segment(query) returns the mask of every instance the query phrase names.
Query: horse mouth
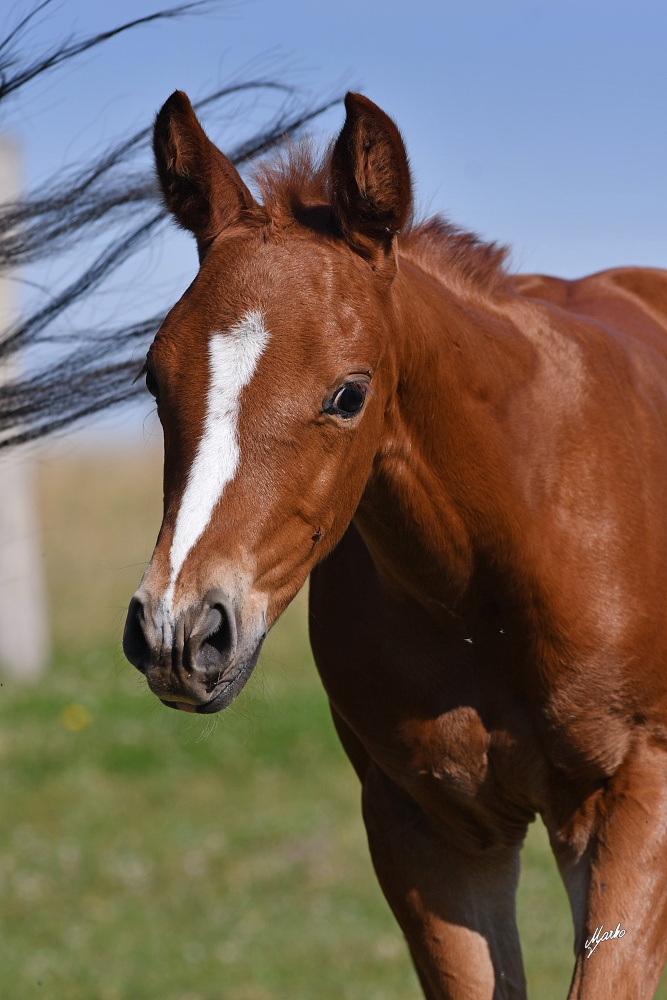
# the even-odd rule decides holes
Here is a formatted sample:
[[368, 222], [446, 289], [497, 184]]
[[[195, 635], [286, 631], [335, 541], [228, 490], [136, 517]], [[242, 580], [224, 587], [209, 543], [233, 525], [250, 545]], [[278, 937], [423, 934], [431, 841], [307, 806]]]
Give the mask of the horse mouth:
[[163, 705], [170, 708], [190, 713], [203, 714], [215, 714], [230, 705], [240, 693], [249, 679], [256, 665], [264, 640], [263, 636], [250, 656], [238, 665], [227, 670], [217, 683], [212, 686], [209, 699], [204, 701], [190, 697], [188, 690], [174, 692], [172, 697], [165, 697], [165, 692], [161, 691], [158, 696]]

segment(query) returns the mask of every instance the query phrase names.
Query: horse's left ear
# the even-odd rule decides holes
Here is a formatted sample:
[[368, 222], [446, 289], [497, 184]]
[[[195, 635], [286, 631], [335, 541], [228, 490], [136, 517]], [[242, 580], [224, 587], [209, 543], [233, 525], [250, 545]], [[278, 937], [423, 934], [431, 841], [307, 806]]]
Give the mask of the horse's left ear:
[[201, 257], [218, 233], [257, 209], [256, 202], [231, 161], [210, 141], [199, 122], [186, 95], [180, 91], [175, 91], [163, 106], [155, 119], [153, 145], [158, 176], [166, 205], [181, 226], [195, 234]]
[[382, 110], [362, 95], [349, 93], [345, 97], [346, 120], [334, 147], [331, 162], [333, 212], [344, 236], [353, 249], [377, 268], [393, 266], [393, 243], [395, 235], [404, 227], [410, 218], [412, 203], [412, 189], [407, 156], [398, 128]]

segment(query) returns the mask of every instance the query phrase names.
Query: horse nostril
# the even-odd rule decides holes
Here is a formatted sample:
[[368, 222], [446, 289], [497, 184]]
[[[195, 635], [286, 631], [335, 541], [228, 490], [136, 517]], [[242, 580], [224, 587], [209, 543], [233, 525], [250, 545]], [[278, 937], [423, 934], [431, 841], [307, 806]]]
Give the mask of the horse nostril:
[[150, 648], [146, 638], [144, 629], [145, 613], [143, 603], [135, 597], [130, 601], [123, 637], [123, 648], [125, 655], [130, 662], [144, 674], [150, 662]]
[[223, 604], [217, 603], [211, 607], [205, 625], [205, 634], [195, 655], [195, 665], [202, 670], [217, 670], [228, 657], [234, 645], [234, 637], [232, 620]]

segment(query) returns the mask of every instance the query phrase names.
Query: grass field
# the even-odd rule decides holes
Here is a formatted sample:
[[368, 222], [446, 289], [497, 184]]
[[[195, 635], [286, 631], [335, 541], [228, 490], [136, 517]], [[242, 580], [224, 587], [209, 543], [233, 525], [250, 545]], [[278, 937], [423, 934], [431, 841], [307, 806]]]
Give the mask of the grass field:
[[[120, 636], [126, 603], [139, 579], [159, 524], [160, 472], [156, 455], [95, 460], [75, 455], [41, 463], [39, 481], [54, 644], [54, 660], [42, 684], [24, 688], [4, 678], [0, 699], [1, 802], [0, 850], [0, 996], [20, 1000], [348, 1000], [415, 1000], [420, 994], [400, 936], [372, 875], [359, 812], [357, 782], [337, 743], [307, 645], [302, 595], [271, 635], [256, 675], [232, 709], [208, 721], [164, 710], [121, 655]], [[566, 996], [572, 964], [568, 907], [541, 829], [535, 826], [525, 849], [519, 912], [531, 998], [547, 1000]]]

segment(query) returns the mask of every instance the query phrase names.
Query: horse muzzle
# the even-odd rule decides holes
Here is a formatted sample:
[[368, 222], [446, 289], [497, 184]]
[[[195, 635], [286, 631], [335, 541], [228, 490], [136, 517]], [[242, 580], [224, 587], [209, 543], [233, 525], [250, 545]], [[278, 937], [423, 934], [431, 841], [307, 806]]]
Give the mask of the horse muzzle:
[[130, 601], [123, 639], [123, 649], [128, 660], [143, 673], [152, 692], [167, 706], [201, 714], [217, 712], [231, 703], [243, 688], [256, 664], [266, 633], [265, 619], [262, 615], [260, 628], [244, 627], [241, 613], [232, 600], [218, 590], [209, 591], [199, 604], [189, 606], [175, 615], [165, 606], [165, 602], [140, 589]]

